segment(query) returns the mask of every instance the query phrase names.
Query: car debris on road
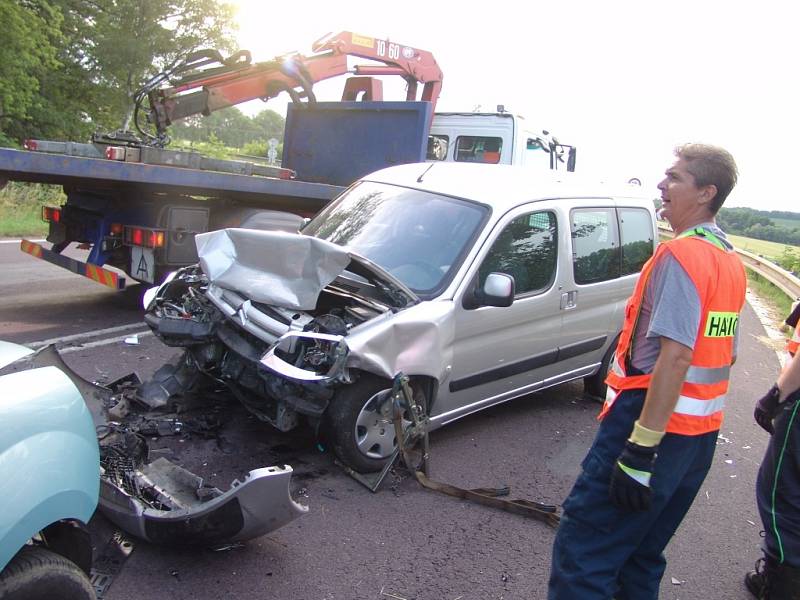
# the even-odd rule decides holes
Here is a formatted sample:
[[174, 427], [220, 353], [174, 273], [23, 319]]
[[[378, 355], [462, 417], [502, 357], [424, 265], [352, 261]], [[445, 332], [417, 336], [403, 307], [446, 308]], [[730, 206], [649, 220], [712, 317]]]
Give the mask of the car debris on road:
[[[80, 392], [92, 415], [98, 435], [101, 474], [99, 508], [108, 519], [130, 534], [153, 543], [173, 545], [197, 545], [211, 547], [248, 540], [273, 531], [306, 513], [309, 507], [292, 500], [289, 488], [293, 468], [287, 465], [254, 468], [242, 479], [234, 479], [229, 488], [224, 491], [207, 483], [205, 479], [164, 456], [151, 445], [154, 440], [172, 437], [193, 441], [205, 439], [217, 425], [205, 406], [199, 415], [180, 415], [156, 412], [135, 402], [138, 377], [127, 376], [106, 386], [84, 380], [67, 365], [53, 346], [48, 346], [20, 358], [0, 370], [0, 375], [46, 366], [55, 366], [65, 373]], [[109, 419], [109, 410], [118, 420]], [[125, 404], [124, 411], [118, 408], [121, 403]]]

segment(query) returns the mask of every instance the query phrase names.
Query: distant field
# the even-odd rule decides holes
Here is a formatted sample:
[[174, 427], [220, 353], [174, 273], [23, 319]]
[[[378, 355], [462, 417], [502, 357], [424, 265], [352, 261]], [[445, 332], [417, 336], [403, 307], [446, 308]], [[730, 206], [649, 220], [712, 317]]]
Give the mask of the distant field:
[[[800, 247], [740, 236], [727, 234], [727, 238], [732, 242], [737, 249], [743, 250], [765, 257], [774, 261], [782, 256], [786, 248], [790, 248], [793, 253], [800, 254]], [[659, 227], [666, 225], [664, 221], [659, 221]], [[669, 235], [661, 232], [662, 239]]]
[[777, 226], [784, 227], [791, 230], [791, 229], [800, 228], [800, 220], [796, 219], [776, 218], [770, 217], [771, 221]]
[[733, 243], [736, 248], [760, 255], [773, 260], [780, 258], [783, 253], [785, 248], [789, 248], [796, 253], [800, 252], [800, 247], [778, 243], [728, 234], [727, 237]]

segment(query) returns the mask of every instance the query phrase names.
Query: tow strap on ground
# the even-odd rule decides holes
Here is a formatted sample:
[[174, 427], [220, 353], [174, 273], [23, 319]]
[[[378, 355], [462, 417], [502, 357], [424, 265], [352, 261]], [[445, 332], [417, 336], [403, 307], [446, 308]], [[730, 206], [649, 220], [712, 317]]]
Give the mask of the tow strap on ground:
[[523, 499], [512, 500], [500, 497], [509, 495], [509, 488], [489, 488], [467, 489], [430, 479], [428, 472], [429, 451], [428, 420], [424, 407], [420, 406], [415, 399], [407, 376], [399, 372], [394, 379], [391, 398], [397, 447], [382, 471], [375, 475], [366, 475], [360, 474], [343, 465], [346, 472], [373, 492], [377, 491], [381, 483], [390, 470], [401, 456], [406, 467], [423, 487], [449, 495], [545, 522], [556, 528], [560, 520], [556, 506]]

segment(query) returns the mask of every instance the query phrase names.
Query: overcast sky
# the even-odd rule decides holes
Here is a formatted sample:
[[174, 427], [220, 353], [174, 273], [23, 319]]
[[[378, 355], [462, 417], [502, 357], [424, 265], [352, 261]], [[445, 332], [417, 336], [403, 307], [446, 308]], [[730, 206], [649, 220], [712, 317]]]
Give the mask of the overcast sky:
[[[278, 4], [265, 0], [234, 0], [239, 9], [240, 47], [251, 51], [256, 62], [292, 51], [310, 55], [312, 42], [329, 32], [350, 31], [432, 51], [445, 76], [437, 111], [495, 110], [498, 103], [578, 148], [578, 171], [604, 179], [622, 181], [637, 176], [656, 197], [655, 187], [672, 158], [672, 147], [690, 141], [717, 144], [731, 151], [739, 166], [741, 180], [725, 205], [800, 212], [794, 185], [796, 145], [800, 139], [800, 89], [798, 11], [790, 1], [748, 2], [700, 0], [641, 1], [533, 0], [523, 3], [461, 2], [408, 0], [400, 2], [310, 0], [297, 4]], [[338, 100], [345, 78], [337, 78], [314, 87], [319, 100]], [[384, 84], [384, 99], [402, 99], [402, 88]], [[285, 112], [285, 94], [262, 106]]]

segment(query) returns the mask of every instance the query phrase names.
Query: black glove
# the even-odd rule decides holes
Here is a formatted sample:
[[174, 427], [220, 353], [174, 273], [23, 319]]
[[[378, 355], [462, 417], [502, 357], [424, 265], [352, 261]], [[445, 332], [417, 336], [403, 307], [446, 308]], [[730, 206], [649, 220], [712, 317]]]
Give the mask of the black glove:
[[657, 453], [658, 446], [647, 447], [639, 445], [628, 440], [617, 461], [611, 476], [609, 493], [612, 503], [619, 508], [631, 511], [644, 511], [650, 508], [652, 497], [650, 482]]
[[773, 420], [779, 404], [780, 391], [776, 383], [770, 389], [762, 398], [757, 401], [754, 411], [754, 419], [762, 428], [770, 434], [774, 434]]

